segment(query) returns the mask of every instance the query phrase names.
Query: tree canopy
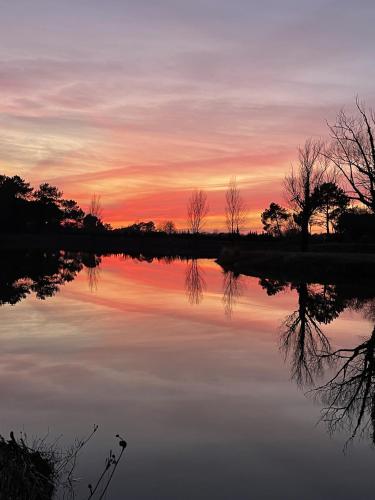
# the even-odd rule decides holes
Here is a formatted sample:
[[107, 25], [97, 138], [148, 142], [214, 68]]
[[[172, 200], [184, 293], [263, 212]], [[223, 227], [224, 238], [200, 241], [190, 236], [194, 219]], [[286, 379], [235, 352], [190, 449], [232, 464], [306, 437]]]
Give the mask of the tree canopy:
[[95, 224], [85, 224], [87, 216], [74, 199], [64, 199], [62, 191], [57, 187], [47, 183], [42, 183], [35, 189], [27, 182], [17, 175], [12, 177], [0, 175], [0, 232], [54, 232], [69, 229], [93, 229], [104, 228], [102, 221], [97, 216]]
[[290, 216], [286, 209], [282, 207], [276, 203], [272, 202], [269, 207], [261, 215], [261, 220], [263, 224], [263, 229], [268, 233], [274, 236], [281, 236], [284, 227]]

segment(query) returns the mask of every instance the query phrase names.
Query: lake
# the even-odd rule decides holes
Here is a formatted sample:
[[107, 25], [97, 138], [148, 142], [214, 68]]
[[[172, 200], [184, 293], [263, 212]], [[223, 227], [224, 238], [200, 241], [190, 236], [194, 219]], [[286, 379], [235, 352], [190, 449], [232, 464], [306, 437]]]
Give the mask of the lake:
[[362, 290], [360, 283], [322, 285], [279, 281], [225, 273], [213, 260], [146, 260], [119, 255], [97, 257], [84, 254], [35, 254], [3, 256], [0, 276], [1, 326], [0, 382], [1, 388], [0, 432], [4, 436], [22, 431], [31, 438], [45, 436], [52, 442], [59, 436], [60, 446], [68, 446], [75, 438], [87, 435], [96, 423], [100, 428], [81, 453], [77, 473], [81, 479], [77, 485], [78, 498], [87, 498], [87, 485], [101, 472], [108, 450], [119, 448], [114, 434], [121, 433], [129, 444], [111, 485], [107, 499], [289, 499], [372, 499], [374, 486], [373, 420], [375, 416], [375, 344], [374, 335], [375, 309], [371, 291]]

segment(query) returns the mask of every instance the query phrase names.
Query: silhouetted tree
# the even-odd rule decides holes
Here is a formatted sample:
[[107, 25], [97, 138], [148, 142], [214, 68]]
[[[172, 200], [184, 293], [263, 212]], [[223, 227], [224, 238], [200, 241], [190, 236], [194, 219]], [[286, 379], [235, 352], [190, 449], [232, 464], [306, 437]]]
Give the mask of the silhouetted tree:
[[36, 200], [41, 202], [45, 204], [50, 204], [59, 205], [63, 194], [58, 188], [47, 183], [44, 183], [40, 185], [38, 190], [34, 192], [34, 196]]
[[187, 209], [188, 221], [188, 227], [191, 232], [195, 234], [200, 233], [205, 223], [205, 220], [209, 210], [207, 199], [207, 195], [204, 191], [200, 190], [195, 190], [190, 197], [188, 201]]
[[105, 230], [105, 228], [101, 220], [97, 217], [96, 216], [89, 213], [83, 218], [83, 227], [87, 232], [91, 232], [93, 233]]
[[0, 231], [17, 231], [24, 230], [27, 226], [30, 215], [30, 211], [27, 210], [33, 189], [30, 184], [24, 181], [21, 177], [17, 176], [9, 177], [1, 174], [0, 179]]
[[322, 214], [327, 236], [330, 232], [330, 224], [334, 226], [340, 215], [347, 210], [350, 200], [344, 191], [335, 182], [325, 182], [315, 188], [312, 195], [313, 202], [313, 206], [316, 206], [316, 213]]
[[156, 227], [154, 222], [153, 221], [149, 221], [147, 222], [139, 222], [131, 225], [125, 228], [124, 229], [125, 232], [136, 233], [149, 233], [154, 232], [156, 231]]
[[357, 97], [356, 104], [358, 114], [355, 116], [347, 115], [343, 110], [338, 114], [335, 125], [329, 126], [332, 140], [330, 146], [325, 154], [342, 175], [350, 188], [349, 194], [350, 198], [361, 202], [373, 212], [375, 211], [375, 116], [372, 109], [367, 110], [365, 106], [359, 102]]
[[78, 205], [74, 200], [61, 200], [61, 208], [63, 212], [63, 223], [64, 227], [68, 227], [79, 228], [83, 226], [83, 220], [85, 216], [84, 212]]
[[308, 139], [303, 146], [298, 148], [298, 170], [290, 173], [285, 179], [284, 184], [289, 203], [297, 212], [297, 216], [294, 220], [301, 226], [301, 250], [305, 252], [308, 248], [309, 228], [310, 220], [316, 209], [312, 195], [315, 189], [323, 183], [326, 167], [321, 163], [323, 147], [323, 143], [312, 139]]
[[101, 196], [94, 194], [91, 199], [87, 215], [83, 219], [83, 227], [86, 231], [94, 233], [97, 232], [105, 231], [106, 229], [110, 229], [110, 227], [107, 228], [105, 224], [103, 223], [102, 218], [103, 208], [102, 210]]
[[62, 221], [63, 217], [63, 213], [60, 207], [62, 200], [62, 192], [58, 190], [58, 188], [47, 183], [44, 183], [39, 186], [39, 189], [34, 192], [34, 197], [36, 204], [38, 216], [39, 229], [48, 231], [56, 229]]
[[374, 239], [375, 235], [375, 214], [368, 210], [358, 207], [353, 207], [340, 214], [336, 222], [336, 231], [342, 235], [347, 239], [355, 241], [359, 241], [365, 239]]
[[[33, 232], [40, 231], [45, 232], [58, 231], [70, 228], [78, 229], [85, 228], [105, 230], [111, 229], [109, 225], [103, 223], [100, 217], [92, 213], [87, 214], [88, 218], [74, 200], [62, 198], [63, 194], [58, 188], [47, 183], [42, 183], [36, 191], [26, 182], [18, 176], [10, 177], [4, 175], [0, 177], [0, 232]], [[91, 205], [91, 210], [97, 214], [101, 213], [99, 198], [94, 196]]]
[[177, 230], [175, 224], [172, 220], [167, 220], [160, 224], [159, 229], [161, 232], [165, 232], [167, 234], [173, 234], [177, 232]]
[[100, 220], [102, 219], [103, 211], [101, 200], [101, 196], [96, 194], [93, 194], [91, 199], [89, 208], [88, 212], [89, 214], [94, 216], [98, 219]]
[[226, 222], [227, 228], [229, 233], [234, 234], [239, 234], [243, 228], [246, 221], [246, 209], [244, 201], [242, 197], [235, 177], [232, 177], [229, 182], [225, 197], [226, 201], [225, 213], [226, 217]]
[[269, 208], [262, 212], [261, 219], [263, 226], [264, 231], [274, 236], [281, 237], [283, 228], [290, 217], [290, 215], [286, 210], [276, 203], [272, 202], [269, 207]]

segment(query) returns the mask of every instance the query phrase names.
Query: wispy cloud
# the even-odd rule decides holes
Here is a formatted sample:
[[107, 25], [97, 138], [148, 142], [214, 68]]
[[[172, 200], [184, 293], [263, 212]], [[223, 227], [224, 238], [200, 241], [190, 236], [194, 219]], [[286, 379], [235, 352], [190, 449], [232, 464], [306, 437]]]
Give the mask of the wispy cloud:
[[275, 0], [265, 2], [210, 0], [183, 2], [168, 0], [147, 1], [65, 2], [53, 6], [46, 0], [35, 0], [32, 6], [25, 0], [2, 6], [0, 42], [0, 168], [7, 173], [20, 173], [34, 182], [47, 181], [55, 182], [84, 205], [91, 191], [101, 192], [108, 200], [108, 214], [115, 223], [122, 217], [124, 203], [132, 206], [131, 215], [147, 216], [164, 217], [168, 205], [177, 217], [182, 217], [182, 207], [178, 208], [174, 193], [186, 192], [197, 184], [209, 190], [216, 213], [216, 197], [231, 174], [239, 175], [255, 217], [268, 198], [277, 196], [277, 186], [295, 155], [295, 147], [309, 135], [325, 135], [325, 119], [332, 120], [340, 107], [352, 102], [356, 92], [371, 104], [375, 96], [373, 54], [375, 10], [371, 0], [354, 6], [349, 0], [312, 2], [292, 0], [281, 3]]

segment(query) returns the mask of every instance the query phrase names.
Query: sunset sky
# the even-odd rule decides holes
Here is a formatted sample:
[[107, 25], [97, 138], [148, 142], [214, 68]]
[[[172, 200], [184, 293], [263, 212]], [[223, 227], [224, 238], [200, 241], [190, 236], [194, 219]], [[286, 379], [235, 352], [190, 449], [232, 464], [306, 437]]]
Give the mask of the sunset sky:
[[375, 8], [374, 0], [283, 0], [183, 0], [13, 0], [0, 2], [0, 128], [0, 170], [7, 175], [19, 174], [34, 184], [46, 181], [58, 185], [67, 197], [76, 199], [85, 210], [93, 193], [101, 194], [105, 220], [116, 227], [137, 221], [174, 219], [181, 229], [185, 223], [186, 202], [192, 188], [207, 189], [211, 210], [207, 228], [224, 228], [224, 192], [230, 176], [236, 174], [250, 211], [249, 229], [260, 229], [259, 214], [271, 201], [283, 202], [281, 181], [296, 155], [296, 146], [312, 135], [326, 135], [326, 120], [332, 121], [342, 105], [350, 109], [357, 93], [369, 105], [374, 104], [375, 86], [374, 42]]

